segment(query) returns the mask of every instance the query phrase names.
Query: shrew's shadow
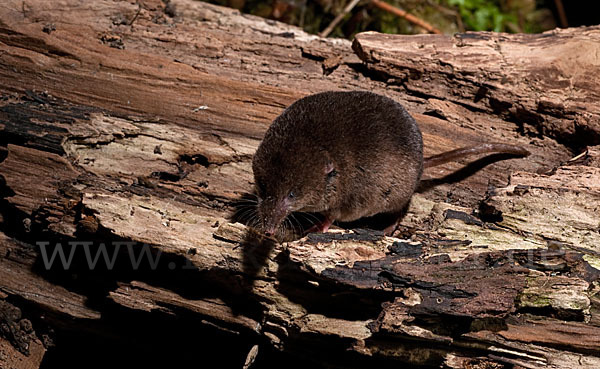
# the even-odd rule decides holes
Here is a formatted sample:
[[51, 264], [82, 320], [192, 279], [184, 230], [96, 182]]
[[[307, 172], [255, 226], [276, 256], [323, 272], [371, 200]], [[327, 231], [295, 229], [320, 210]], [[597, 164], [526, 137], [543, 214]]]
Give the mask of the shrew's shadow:
[[257, 195], [253, 193], [245, 193], [233, 204], [235, 209], [229, 216], [229, 221], [242, 223], [248, 227], [242, 241], [238, 244], [242, 249], [243, 261], [242, 270], [244, 275], [246, 288], [251, 289], [254, 284], [254, 282], [268, 262], [268, 260], [278, 242], [273, 239], [261, 236], [257, 228], [260, 223], [257, 211]]
[[239, 247], [242, 247], [243, 253], [242, 267], [244, 275], [246, 279], [246, 286], [251, 289], [254, 284], [254, 282], [268, 262], [268, 259], [271, 255], [276, 245], [276, 241], [271, 239], [260, 236], [251, 230], [246, 233], [244, 240], [241, 242]]

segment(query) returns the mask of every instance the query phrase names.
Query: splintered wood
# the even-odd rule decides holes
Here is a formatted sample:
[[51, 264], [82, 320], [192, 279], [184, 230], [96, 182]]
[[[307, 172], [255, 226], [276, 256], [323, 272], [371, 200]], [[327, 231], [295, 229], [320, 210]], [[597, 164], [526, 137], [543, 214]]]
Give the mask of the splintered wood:
[[[400, 36], [360, 33], [354, 41], [318, 38], [294, 27], [193, 0], [158, 1], [68, 0], [56, 4], [42, 0], [7, 0], [0, 7], [0, 297], [0, 326], [13, 327], [9, 336], [0, 329], [0, 365], [19, 368], [37, 368], [45, 351], [45, 331], [103, 337], [124, 346], [137, 339], [135, 330], [124, 332], [123, 322], [132, 319], [154, 326], [158, 319], [171, 323], [175, 319], [248, 341], [229, 350], [242, 352], [239, 367], [269, 353], [256, 343], [334, 366], [359, 367], [379, 363], [455, 368], [600, 368], [600, 147], [598, 63], [594, 56], [600, 40], [600, 27], [558, 30], [540, 35], [486, 34]], [[426, 156], [476, 143], [497, 141], [522, 145], [533, 153], [528, 159], [475, 158], [428, 169], [394, 238], [376, 231], [335, 229], [281, 244], [263, 238], [230, 216], [250, 224], [253, 182], [251, 158], [270, 122], [295, 99], [322, 90], [360, 90], [379, 92], [403, 103], [422, 127]], [[157, 327], [147, 339], [157, 353], [171, 337]]]

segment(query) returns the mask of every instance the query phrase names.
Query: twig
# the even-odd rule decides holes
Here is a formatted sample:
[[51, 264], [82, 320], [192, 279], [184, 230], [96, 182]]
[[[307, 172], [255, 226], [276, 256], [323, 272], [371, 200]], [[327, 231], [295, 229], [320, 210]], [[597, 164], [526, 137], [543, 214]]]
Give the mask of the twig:
[[527, 369], [535, 369], [540, 367], [537, 365], [540, 361], [539, 360], [534, 364], [530, 364], [522, 361], [499, 356], [492, 354], [487, 355], [490, 359], [498, 361], [503, 362], [516, 366], [520, 366]]
[[403, 10], [393, 6], [383, 1], [379, 0], [371, 0], [371, 3], [377, 7], [383, 10], [398, 16], [404, 18], [408, 21], [422, 28], [431, 33], [442, 34], [442, 32], [428, 23], [421, 19]]
[[133, 25], [133, 24], [137, 19], [142, 9], [142, 5], [140, 1], [136, 1], [138, 5], [138, 9], [135, 15], [131, 21], [130, 20], [129, 26]]
[[585, 151], [568, 160], [567, 162], [570, 163], [576, 161], [581, 158], [587, 156], [587, 155], [589, 151], [587, 148]]
[[320, 37], [327, 37], [329, 34], [337, 25], [343, 18], [346, 14], [347, 14], [358, 4], [360, 0], [352, 0], [342, 11], [341, 13], [337, 15], [331, 23], [320, 33], [319, 34]]
[[568, 27], [568, 23], [562, 0], [555, 0], [555, 4], [558, 13], [561, 26], [561, 27], [566, 28]]
[[257, 355], [258, 355], [259, 346], [258, 345], [254, 345], [250, 350], [243, 366], [243, 369], [248, 369], [251, 367], [255, 360]]

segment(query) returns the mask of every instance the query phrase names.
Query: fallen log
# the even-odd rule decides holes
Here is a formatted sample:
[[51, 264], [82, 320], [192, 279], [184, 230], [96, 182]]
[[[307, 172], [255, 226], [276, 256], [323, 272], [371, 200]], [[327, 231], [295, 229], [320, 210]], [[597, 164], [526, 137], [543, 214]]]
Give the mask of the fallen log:
[[[585, 56], [600, 33], [599, 27], [559, 30], [535, 36], [476, 33], [452, 36], [396, 36], [367, 33], [358, 35], [354, 42], [311, 36], [296, 28], [204, 3], [185, 0], [129, 2], [67, 0], [58, 5], [39, 0], [9, 1], [0, 6], [0, 311], [1, 327], [28, 320], [29, 354], [4, 329], [0, 335], [0, 350], [16, 350], [31, 366], [52, 366], [75, 352], [90, 365], [109, 365], [107, 353], [136, 352], [130, 363], [158, 365], [157, 351], [171, 365], [219, 359], [223, 366], [240, 366], [255, 357], [257, 367], [293, 361], [302, 367], [306, 360], [330, 367], [410, 364], [415, 366], [560, 368], [599, 367], [599, 262], [600, 154], [598, 148], [596, 63]], [[394, 238], [375, 231], [341, 229], [280, 244], [257, 238], [246, 225], [231, 220], [238, 201], [253, 190], [251, 157], [270, 121], [295, 99], [310, 93], [333, 89], [364, 89], [385, 94], [403, 103], [417, 120], [424, 134], [426, 156], [479, 142], [499, 141], [523, 145], [533, 153], [528, 159], [498, 161], [495, 157], [447, 164], [427, 173]], [[198, 341], [189, 342], [182, 332], [194, 334]]]

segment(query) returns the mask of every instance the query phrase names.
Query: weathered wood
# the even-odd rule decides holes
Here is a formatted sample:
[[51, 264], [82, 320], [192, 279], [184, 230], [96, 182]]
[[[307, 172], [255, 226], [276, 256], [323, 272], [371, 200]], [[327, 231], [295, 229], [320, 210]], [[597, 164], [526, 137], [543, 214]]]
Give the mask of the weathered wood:
[[442, 95], [449, 101], [460, 104], [474, 110], [481, 110], [519, 124], [523, 131], [533, 136], [552, 136], [573, 147], [600, 144], [600, 131], [598, 102], [600, 98], [598, 79], [600, 70], [595, 55], [600, 46], [600, 27], [556, 30], [534, 35], [511, 35], [496, 33], [474, 33], [458, 34], [453, 37], [443, 36], [418, 36], [382, 35], [368, 32], [357, 35], [353, 47], [369, 68], [385, 74], [389, 82], [398, 85], [414, 94], [435, 97]]
[[[27, 369], [38, 368], [46, 351], [42, 342], [38, 339], [30, 321], [23, 316], [21, 310], [13, 305], [3, 300], [0, 300], [0, 367], [4, 368]], [[9, 296], [4, 295], [0, 297], [5, 298]]]
[[86, 306], [85, 297], [72, 292], [61, 286], [48, 281], [35, 272], [35, 263], [39, 256], [38, 250], [33, 247], [0, 234], [0, 255], [4, 256], [0, 260], [0, 277], [2, 292], [35, 303], [39, 308], [44, 309], [49, 316], [56, 315], [63, 316], [58, 320], [73, 319], [100, 319], [100, 313]]
[[0, 338], [0, 367], [4, 368], [19, 369], [38, 369], [45, 353], [44, 346], [38, 341], [34, 341], [30, 343], [30, 354], [26, 355], [20, 352], [9, 342]]
[[[26, 310], [39, 337], [48, 326], [66, 335], [77, 331], [118, 340], [121, 314], [141, 321], [176, 316], [249, 341], [239, 365], [257, 343], [290, 353], [308, 354], [313, 360], [332, 366], [389, 365], [408, 364], [452, 367], [518, 365], [529, 368], [600, 367], [599, 229], [600, 181], [598, 146], [571, 162], [583, 145], [598, 144], [596, 65], [591, 59], [574, 54], [597, 38], [598, 28], [558, 31], [538, 36], [477, 34], [413, 37], [359, 34], [352, 50], [350, 41], [318, 38], [293, 27], [191, 0], [147, 1], [67, 0], [58, 5], [40, 0], [6, 1], [0, 9], [0, 298]], [[373, 231], [335, 231], [281, 244], [257, 238], [245, 225], [229, 221], [238, 200], [252, 189], [251, 157], [270, 121], [299, 96], [330, 89], [366, 89], [385, 94], [405, 104], [422, 127], [427, 155], [478, 142], [500, 141], [521, 144], [533, 153], [528, 159], [499, 161], [484, 158], [463, 169], [468, 160], [429, 170], [394, 239]], [[75, 256], [67, 268], [57, 255], [50, 267], [48, 259], [58, 249]]]

